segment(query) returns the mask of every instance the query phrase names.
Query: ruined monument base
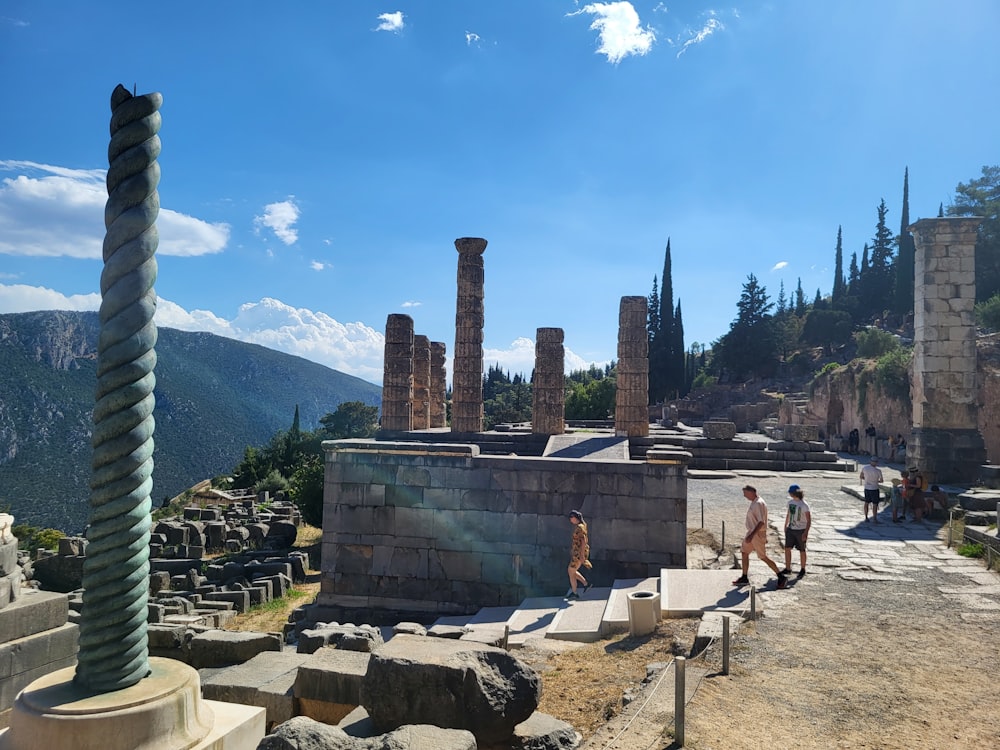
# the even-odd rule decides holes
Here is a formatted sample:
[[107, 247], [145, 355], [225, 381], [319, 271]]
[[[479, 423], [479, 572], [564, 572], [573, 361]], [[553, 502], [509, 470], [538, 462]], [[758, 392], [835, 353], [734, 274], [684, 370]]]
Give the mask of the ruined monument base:
[[151, 675], [130, 687], [106, 693], [96, 693], [73, 684], [74, 668], [58, 670], [33, 682], [19, 694], [11, 712], [9, 728], [0, 733], [0, 750], [27, 750], [31, 748], [72, 748], [80, 750], [242, 750], [255, 747], [265, 735], [265, 711], [261, 708], [203, 700], [200, 693], [200, 680], [196, 670], [176, 660], [150, 657]]
[[982, 435], [975, 429], [952, 429], [914, 428], [907, 447], [907, 465], [917, 466], [928, 480], [935, 483], [971, 483], [976, 481], [981, 473], [982, 465], [987, 463], [987, 453]]

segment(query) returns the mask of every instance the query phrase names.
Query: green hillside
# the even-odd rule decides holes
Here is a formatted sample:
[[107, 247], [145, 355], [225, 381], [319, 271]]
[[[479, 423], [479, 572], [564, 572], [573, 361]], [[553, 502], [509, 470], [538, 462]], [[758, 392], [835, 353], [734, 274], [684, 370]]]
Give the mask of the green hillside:
[[[160, 328], [157, 346], [153, 504], [157, 505], [203, 479], [229, 472], [242, 457], [246, 445], [264, 445], [277, 430], [289, 428], [298, 404], [302, 429], [316, 429], [320, 418], [347, 400], [379, 405], [381, 394], [379, 386], [309, 361], [262, 347], [208, 334]], [[0, 510], [9, 507], [17, 522], [56, 528], [72, 533], [82, 531], [88, 518], [91, 418], [95, 380], [98, 321], [96, 313], [50, 311], [0, 315]]]

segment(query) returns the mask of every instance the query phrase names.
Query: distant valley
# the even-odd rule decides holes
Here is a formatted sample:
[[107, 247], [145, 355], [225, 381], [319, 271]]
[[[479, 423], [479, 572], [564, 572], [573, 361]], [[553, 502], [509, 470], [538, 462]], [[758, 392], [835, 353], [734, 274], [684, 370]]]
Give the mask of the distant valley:
[[[317, 429], [320, 418], [347, 400], [379, 405], [382, 391], [377, 385], [309, 361], [262, 347], [208, 334], [160, 328], [157, 343], [154, 473], [152, 497], [154, 508], [200, 480], [228, 472], [240, 461], [247, 445], [264, 445], [277, 430], [290, 428], [297, 404], [303, 431]], [[99, 325], [97, 313], [49, 311], [0, 315], [0, 511], [9, 509], [17, 522], [77, 533], [83, 531], [88, 519], [92, 420]]]

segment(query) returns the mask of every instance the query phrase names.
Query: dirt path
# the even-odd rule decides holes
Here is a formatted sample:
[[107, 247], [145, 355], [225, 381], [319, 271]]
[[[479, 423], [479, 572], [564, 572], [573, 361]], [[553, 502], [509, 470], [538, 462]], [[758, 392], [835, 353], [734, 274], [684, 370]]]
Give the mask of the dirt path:
[[[987, 572], [979, 561], [961, 558], [938, 541], [939, 527], [884, 523], [864, 524], [861, 503], [839, 489], [854, 479], [795, 477], [805, 489], [815, 521], [808, 575], [785, 590], [761, 594], [764, 616], [745, 628], [734, 641], [730, 676], [706, 676], [687, 708], [686, 747], [696, 750], [787, 747], [808, 750], [815, 748], [990, 748], [1000, 746], [1000, 716], [996, 657], [1000, 636], [1000, 575]], [[781, 516], [789, 476], [692, 482], [688, 496], [739, 497], [739, 487], [751, 480], [770, 503], [772, 517]], [[758, 562], [751, 569], [751, 578], [761, 583], [771, 576]]]

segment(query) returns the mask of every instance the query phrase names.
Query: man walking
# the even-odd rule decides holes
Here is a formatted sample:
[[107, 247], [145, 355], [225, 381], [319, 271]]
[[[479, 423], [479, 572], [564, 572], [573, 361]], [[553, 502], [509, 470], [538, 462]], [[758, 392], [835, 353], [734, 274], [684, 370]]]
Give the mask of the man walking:
[[864, 504], [865, 520], [869, 521], [869, 505], [872, 505], [872, 522], [878, 523], [877, 515], [880, 498], [880, 484], [883, 480], [882, 472], [878, 467], [878, 457], [872, 454], [869, 464], [863, 467], [860, 473], [860, 480], [864, 487]]
[[791, 565], [792, 549], [798, 549], [800, 553], [800, 569], [797, 577], [800, 579], [806, 575], [806, 564], [807, 558], [806, 547], [808, 535], [811, 525], [811, 514], [809, 506], [804, 499], [804, 493], [798, 484], [792, 484], [788, 490], [789, 498], [784, 529], [785, 534], [784, 545], [785, 566], [781, 573], [787, 576], [791, 574]]
[[746, 515], [746, 528], [747, 532], [741, 544], [741, 561], [742, 575], [732, 583], [736, 586], [749, 585], [749, 556], [751, 551], [755, 552], [760, 560], [766, 564], [774, 571], [777, 577], [777, 589], [784, 589], [787, 584], [787, 576], [780, 572], [776, 563], [767, 556], [766, 549], [766, 536], [768, 515], [766, 503], [759, 497], [755, 488], [750, 485], [745, 485], [742, 491], [744, 496], [750, 503]]

